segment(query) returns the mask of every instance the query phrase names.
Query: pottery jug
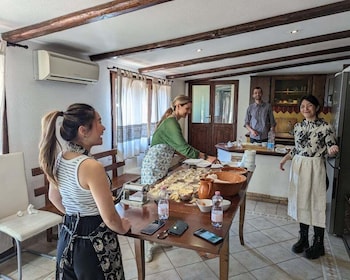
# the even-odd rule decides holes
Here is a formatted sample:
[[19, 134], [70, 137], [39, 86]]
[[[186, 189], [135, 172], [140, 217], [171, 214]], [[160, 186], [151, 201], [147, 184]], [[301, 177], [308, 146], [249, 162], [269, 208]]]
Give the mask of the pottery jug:
[[201, 178], [200, 181], [200, 185], [198, 191], [198, 197], [201, 199], [205, 199], [212, 198], [212, 197], [214, 194], [213, 183], [213, 179], [207, 178]]

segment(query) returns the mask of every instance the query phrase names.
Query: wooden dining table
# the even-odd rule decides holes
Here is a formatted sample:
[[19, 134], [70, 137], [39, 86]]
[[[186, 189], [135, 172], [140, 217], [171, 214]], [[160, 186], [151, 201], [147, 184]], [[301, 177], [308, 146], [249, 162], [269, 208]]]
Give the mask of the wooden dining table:
[[[224, 280], [228, 279], [229, 263], [229, 233], [232, 222], [236, 214], [238, 209], [240, 209], [239, 222], [239, 236], [241, 245], [244, 245], [243, 230], [246, 202], [246, 193], [250, 179], [253, 173], [248, 171], [246, 181], [243, 185], [241, 191], [236, 195], [227, 199], [231, 199], [231, 205], [229, 209], [224, 212], [222, 228], [217, 229], [212, 226], [210, 213], [202, 213], [196, 205], [181, 202], [169, 201], [169, 218], [164, 226], [152, 235], [142, 234], [140, 231], [153, 221], [158, 219], [157, 204], [152, 200], [140, 207], [133, 207], [124, 205], [121, 203], [116, 204], [116, 209], [120, 216], [128, 218], [131, 223], [131, 229], [125, 236], [134, 237], [135, 255], [138, 273], [138, 279], [145, 280], [145, 241], [155, 242], [169, 246], [174, 246], [214, 254], [219, 256], [220, 279]], [[157, 235], [161, 232], [170, 228], [177, 220], [182, 220], [188, 224], [188, 228], [181, 236], [169, 235], [164, 239], [158, 239]], [[199, 228], [203, 228], [223, 237], [223, 242], [214, 245], [192, 234]]]

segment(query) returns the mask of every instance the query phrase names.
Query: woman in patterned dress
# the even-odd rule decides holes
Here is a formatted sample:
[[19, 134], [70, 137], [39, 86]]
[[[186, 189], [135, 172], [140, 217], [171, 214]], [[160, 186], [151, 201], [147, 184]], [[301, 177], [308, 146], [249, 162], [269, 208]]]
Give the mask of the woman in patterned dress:
[[[141, 173], [141, 184], [152, 184], [166, 176], [170, 167], [174, 153], [176, 152], [188, 158], [201, 158], [214, 163], [218, 158], [212, 156], [208, 156], [189, 145], [184, 138], [178, 120], [182, 118], [186, 118], [191, 111], [192, 107], [192, 102], [187, 95], [179, 95], [174, 99], [170, 108], [168, 108], [162, 117], [152, 137], [152, 141], [151, 146], [147, 152], [142, 162]], [[155, 247], [155, 243], [146, 242], [146, 247], [145, 262], [151, 262], [153, 257], [152, 252]]]
[[[50, 181], [49, 196], [50, 201], [64, 214], [63, 224], [60, 231], [57, 247], [56, 279], [73, 280], [79, 279], [90, 280], [125, 280], [120, 248], [117, 233], [124, 234], [129, 231], [131, 225], [128, 219], [120, 217], [115, 209], [109, 182], [102, 164], [90, 156], [90, 150], [93, 146], [102, 144], [102, 135], [105, 129], [101, 122], [101, 117], [92, 107], [86, 104], [72, 104], [65, 112], [59, 111], [52, 111], [42, 118], [42, 133], [39, 148], [39, 156], [40, 166]], [[56, 126], [60, 116], [64, 120], [60, 122], [60, 135], [67, 143], [67, 150], [62, 151], [56, 134]]]
[[[292, 247], [292, 251], [296, 253], [301, 253], [305, 251], [305, 256], [309, 259], [316, 259], [325, 254], [324, 245], [324, 232], [326, 220], [326, 174], [325, 159], [326, 155], [333, 156], [339, 152], [339, 148], [336, 144], [334, 128], [318, 116], [321, 107], [316, 97], [311, 94], [300, 99], [300, 111], [305, 119], [294, 126], [295, 147], [289, 153], [284, 156], [280, 162], [280, 169], [284, 171], [284, 165], [288, 160], [292, 160], [290, 175], [290, 180], [288, 198], [288, 215], [300, 223], [300, 238]], [[314, 227], [314, 238], [312, 246], [309, 247], [308, 233], [310, 225]]]

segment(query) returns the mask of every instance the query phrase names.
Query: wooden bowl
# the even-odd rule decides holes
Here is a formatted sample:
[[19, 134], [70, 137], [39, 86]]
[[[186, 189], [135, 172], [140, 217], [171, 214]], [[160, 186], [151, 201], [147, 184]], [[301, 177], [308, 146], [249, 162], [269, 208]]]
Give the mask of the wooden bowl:
[[240, 167], [235, 167], [225, 166], [220, 170], [223, 171], [227, 171], [235, 173], [244, 175], [245, 174], [248, 172], [247, 169]]
[[216, 174], [218, 178], [218, 180], [222, 181], [226, 181], [224, 182], [219, 182], [215, 180], [214, 179], [213, 185], [214, 193], [217, 189], [223, 197], [231, 197], [237, 194], [241, 189], [243, 185], [246, 181], [246, 177], [243, 175], [231, 172], [232, 171], [222, 171], [220, 172], [214, 172], [211, 174]]

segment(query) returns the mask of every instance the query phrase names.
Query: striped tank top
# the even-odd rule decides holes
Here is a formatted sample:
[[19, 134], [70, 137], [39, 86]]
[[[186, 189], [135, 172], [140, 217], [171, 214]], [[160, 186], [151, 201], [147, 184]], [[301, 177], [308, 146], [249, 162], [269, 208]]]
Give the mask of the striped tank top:
[[99, 215], [98, 209], [90, 190], [84, 189], [80, 184], [78, 178], [78, 169], [80, 165], [84, 160], [89, 159], [89, 157], [85, 155], [82, 155], [70, 160], [64, 159], [62, 156], [62, 152], [58, 156], [56, 164], [56, 169], [59, 189], [62, 199], [62, 203], [65, 208], [67, 216], [68, 215], [80, 214], [80, 216], [92, 216]]

